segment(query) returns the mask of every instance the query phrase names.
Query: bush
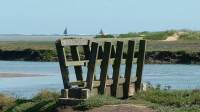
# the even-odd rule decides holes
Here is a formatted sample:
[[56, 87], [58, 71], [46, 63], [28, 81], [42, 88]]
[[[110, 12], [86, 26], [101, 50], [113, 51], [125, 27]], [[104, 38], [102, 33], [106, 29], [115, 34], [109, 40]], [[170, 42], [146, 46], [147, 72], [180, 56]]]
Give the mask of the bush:
[[170, 90], [162, 90], [156, 89], [152, 89], [145, 92], [140, 93], [133, 97], [137, 99], [138, 98], [145, 99], [143, 100], [148, 101], [152, 103], [159, 104], [165, 106], [173, 106], [178, 107], [185, 106], [185, 107], [193, 105], [200, 105], [200, 93], [198, 92], [188, 91], [190, 90], [186, 91]]
[[4, 111], [14, 106], [15, 104], [15, 99], [11, 97], [6, 96], [2, 94], [0, 94], [0, 112], [3, 111]]
[[200, 40], [200, 32], [194, 31], [187, 31], [183, 34], [179, 36], [181, 37], [178, 37], [183, 40]]
[[33, 101], [37, 101], [46, 100], [50, 100], [57, 101], [60, 95], [56, 92], [52, 92], [47, 90], [44, 90], [42, 91], [32, 98]]

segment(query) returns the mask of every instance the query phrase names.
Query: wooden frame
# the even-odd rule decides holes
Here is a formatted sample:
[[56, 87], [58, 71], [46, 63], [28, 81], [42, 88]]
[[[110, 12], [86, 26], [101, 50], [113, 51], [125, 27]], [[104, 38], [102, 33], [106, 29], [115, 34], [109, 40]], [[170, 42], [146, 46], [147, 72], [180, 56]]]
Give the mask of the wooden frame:
[[[140, 40], [139, 43], [138, 57], [136, 59], [135, 56], [136, 42], [132, 39], [112, 38], [114, 39], [61, 39], [56, 41], [56, 46], [60, 68], [63, 80], [64, 90], [62, 90], [62, 94], [63, 98], [67, 99], [71, 97], [72, 98], [78, 98], [84, 99], [90, 96], [98, 94], [107, 95], [111, 95], [115, 97], [120, 97], [127, 98], [137, 92], [141, 90], [141, 86], [143, 69], [145, 57], [146, 41], [144, 40]], [[71, 83], [69, 76], [69, 66], [73, 66], [75, 70], [77, 81]], [[95, 81], [95, 66], [100, 64], [100, 79]], [[132, 68], [133, 62], [137, 64], [136, 74], [134, 79], [130, 78], [133, 77]], [[108, 78], [108, 68], [111, 64], [113, 67], [112, 79]], [[86, 81], [84, 81], [83, 77], [83, 70], [82, 66], [87, 66], [87, 74], [84, 75], [87, 75]], [[65, 47], [69, 47], [70, 53], [72, 57], [71, 60], [67, 59]], [[120, 71], [121, 64], [125, 64], [124, 77], [119, 77], [121, 76]], [[124, 45], [128, 45], [127, 51], [124, 51]], [[80, 54], [79, 48], [82, 46], [83, 50]], [[80, 59], [83, 54], [84, 59]]]

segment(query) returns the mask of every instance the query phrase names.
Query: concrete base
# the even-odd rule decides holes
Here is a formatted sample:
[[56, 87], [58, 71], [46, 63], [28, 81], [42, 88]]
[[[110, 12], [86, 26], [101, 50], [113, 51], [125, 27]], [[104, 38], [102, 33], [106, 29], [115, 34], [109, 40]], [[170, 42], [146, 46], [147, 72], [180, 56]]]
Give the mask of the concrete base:
[[61, 97], [66, 99], [70, 98], [83, 99], [88, 99], [90, 95], [90, 90], [89, 89], [77, 88], [72, 88], [68, 89], [62, 89], [61, 92]]

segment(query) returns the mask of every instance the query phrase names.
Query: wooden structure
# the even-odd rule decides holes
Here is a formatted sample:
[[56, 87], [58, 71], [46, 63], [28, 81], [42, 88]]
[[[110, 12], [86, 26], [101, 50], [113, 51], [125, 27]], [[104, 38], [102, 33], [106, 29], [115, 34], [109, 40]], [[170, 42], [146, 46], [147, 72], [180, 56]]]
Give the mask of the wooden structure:
[[[64, 88], [61, 92], [62, 96], [61, 100], [74, 99], [86, 99], [91, 96], [99, 94], [106, 95], [123, 98], [127, 98], [135, 93], [135, 92], [140, 91], [141, 87], [142, 74], [145, 56], [145, 52], [146, 42], [145, 40], [140, 40], [138, 45], [134, 40], [128, 39], [112, 38], [114, 39], [61, 39], [56, 41], [56, 46], [60, 67], [61, 72], [64, 86]], [[77, 81], [73, 82], [70, 81], [69, 76], [70, 75], [69, 70], [69, 66], [73, 66], [75, 71]], [[97, 65], [100, 65], [100, 77], [98, 80], [96, 77], [95, 70]], [[135, 76], [132, 76], [132, 66], [134, 62], [137, 63], [136, 74]], [[112, 65], [113, 70], [112, 71], [112, 77], [107, 77], [109, 76], [108, 71], [109, 65]], [[87, 68], [87, 76], [84, 81], [83, 68], [85, 65]], [[123, 71], [125, 75], [120, 74], [120, 66], [124, 64], [126, 69]], [[137, 58], [135, 58], [136, 43], [138, 51]], [[65, 52], [68, 46], [68, 53]], [[83, 49], [80, 54], [79, 49]], [[71, 59], [67, 54], [71, 54]], [[127, 47], [125, 48], [125, 44]]]

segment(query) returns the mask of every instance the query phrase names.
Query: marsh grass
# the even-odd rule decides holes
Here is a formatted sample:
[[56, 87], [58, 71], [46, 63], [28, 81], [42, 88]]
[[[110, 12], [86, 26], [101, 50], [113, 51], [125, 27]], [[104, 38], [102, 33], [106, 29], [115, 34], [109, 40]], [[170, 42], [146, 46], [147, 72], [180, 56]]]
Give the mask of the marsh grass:
[[15, 99], [11, 97], [3, 95], [4, 94], [0, 94], [0, 112], [3, 111], [4, 111], [10, 108], [16, 104], [15, 101]]
[[180, 35], [180, 38], [178, 39], [185, 40], [200, 40], [200, 32], [198, 31], [190, 31], [188, 30], [183, 33], [185, 34]]
[[[4, 112], [47, 112], [52, 111], [55, 107], [56, 109], [58, 99], [60, 95], [58, 93], [50, 91], [44, 90], [43, 90], [31, 99], [18, 99], [12, 98], [13, 104], [7, 103], [8, 104], [4, 106], [7, 107], [3, 110], [0, 111]], [[0, 103], [1, 105], [1, 101]]]
[[141, 39], [144, 38], [142, 39], [153, 40], [164, 40], [169, 36], [171, 36], [177, 31], [173, 30], [167, 30], [169, 31], [165, 31], [151, 32], [146, 32], [148, 31], [142, 32], [132, 32], [125, 34], [121, 34], [117, 37], [120, 38], [136, 38], [137, 40], [137, 38]]
[[[169, 89], [161, 90], [158, 85], [156, 88], [150, 87], [146, 92], [142, 92], [138, 93], [126, 100], [118, 99], [108, 96], [97, 96], [91, 97], [87, 100], [73, 107], [74, 109], [85, 110], [106, 105], [111, 105], [127, 103], [133, 104], [135, 105], [140, 104], [145, 105], [154, 109], [158, 112], [196, 112], [200, 111], [200, 91], [198, 90], [171, 90]], [[18, 99], [11, 97], [6, 96], [4, 95], [0, 95], [0, 104], [1, 108], [0, 112], [51, 112], [56, 109], [58, 105], [57, 104], [60, 94], [59, 94], [55, 92], [45, 91], [46, 90], [42, 91], [37, 95], [31, 99]]]
[[138, 103], [142, 103], [147, 105], [152, 108], [158, 111], [159, 112], [196, 112], [200, 111], [200, 93], [199, 91], [185, 90], [163, 90], [151, 88], [151, 89], [146, 92], [141, 92], [137, 94], [129, 99], [130, 102]]

